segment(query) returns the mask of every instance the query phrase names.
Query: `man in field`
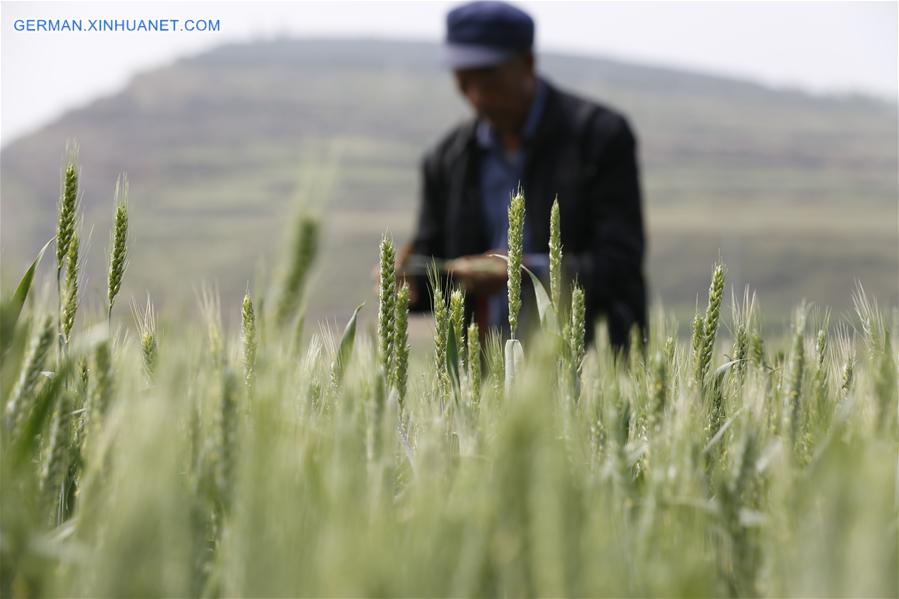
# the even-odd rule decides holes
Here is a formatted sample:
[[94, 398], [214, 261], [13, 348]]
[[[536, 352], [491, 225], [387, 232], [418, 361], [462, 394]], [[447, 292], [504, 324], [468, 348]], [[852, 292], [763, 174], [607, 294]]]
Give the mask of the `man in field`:
[[[399, 251], [397, 271], [402, 273], [411, 255], [444, 258], [446, 272], [466, 289], [466, 317], [478, 319], [482, 332], [486, 326], [501, 328], [508, 337], [508, 312], [505, 262], [488, 255], [507, 252], [507, 210], [512, 192], [520, 185], [526, 199], [524, 264], [547, 280], [550, 211], [554, 198], [559, 198], [564, 278], [577, 281], [585, 288], [588, 342], [592, 340], [594, 319], [606, 317], [610, 342], [618, 348], [627, 347], [631, 328], [637, 325], [645, 338], [647, 331], [646, 296], [643, 268], [645, 245], [635, 137], [625, 117], [611, 109], [564, 92], [535, 71], [533, 19], [521, 10], [501, 2], [475, 2], [453, 9], [447, 16], [445, 62], [452, 71], [459, 91], [475, 111], [474, 118], [451, 129], [423, 158], [419, 217], [412, 241]], [[430, 297], [421, 277], [409, 277], [415, 311], [430, 308]], [[523, 325], [535, 322], [532, 288], [523, 287]]]

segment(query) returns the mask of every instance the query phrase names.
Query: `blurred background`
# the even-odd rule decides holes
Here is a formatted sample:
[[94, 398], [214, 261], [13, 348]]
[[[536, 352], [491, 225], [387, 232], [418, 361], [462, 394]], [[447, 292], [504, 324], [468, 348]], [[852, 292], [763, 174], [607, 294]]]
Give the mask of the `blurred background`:
[[[455, 2], [2, 3], [2, 109], [0, 113], [0, 244], [4, 290], [16, 279], [53, 232], [66, 140], [76, 139], [80, 147], [87, 268], [85, 304], [101, 306], [116, 176], [125, 171], [130, 179], [130, 250], [120, 310], [149, 294], [166, 321], [177, 322], [195, 314], [196, 290], [204, 282], [217, 284], [228, 321], [236, 320], [244, 289], [264, 290], [282, 265], [296, 214], [304, 208], [322, 216], [323, 242], [308, 296], [309, 319], [344, 322], [360, 300], [375, 305], [370, 272], [385, 230], [400, 243], [409, 237], [418, 208], [418, 165], [422, 152], [469, 112], [438, 60], [445, 15]], [[748, 285], [759, 294], [766, 325], [782, 324], [801, 298], [848, 314], [856, 280], [885, 307], [899, 306], [899, 220], [897, 202], [897, 3], [607, 3], [521, 2], [537, 21], [537, 69], [555, 83], [626, 112], [638, 133], [648, 242], [647, 272], [652, 303], [676, 312], [684, 334], [697, 302], [704, 306], [712, 264], [721, 255], [728, 268], [728, 297]], [[16, 19], [97, 19], [206, 19], [219, 22], [219, 31], [165, 32], [16, 32]]]

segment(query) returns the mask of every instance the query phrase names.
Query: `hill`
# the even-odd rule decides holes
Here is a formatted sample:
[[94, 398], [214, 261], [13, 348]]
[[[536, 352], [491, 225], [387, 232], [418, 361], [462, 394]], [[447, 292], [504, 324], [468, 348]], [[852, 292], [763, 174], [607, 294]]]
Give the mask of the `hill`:
[[[131, 184], [132, 252], [122, 297], [142, 299], [146, 290], [172, 319], [193, 300], [200, 281], [218, 281], [224, 306], [234, 313], [244, 289], [276, 267], [298, 204], [313, 205], [324, 215], [324, 244], [310, 299], [312, 316], [344, 319], [361, 299], [371, 299], [369, 274], [380, 235], [388, 229], [399, 241], [407, 237], [416, 213], [419, 157], [448, 127], [468, 114], [449, 77], [438, 65], [437, 44], [366, 40], [283, 39], [229, 44], [135, 76], [125, 89], [74, 110], [5, 148], [1, 154], [3, 279], [7, 284], [53, 232], [64, 140], [75, 137], [80, 143], [86, 225], [93, 227], [86, 290], [99, 299], [116, 174], [127, 171]], [[554, 82], [628, 113], [639, 137], [649, 241], [648, 274], [653, 298], [688, 316], [719, 252], [729, 266], [729, 281], [739, 292], [745, 283], [758, 290], [766, 313], [783, 316], [801, 298], [843, 310], [851, 307], [851, 291], [856, 278], [885, 305], [897, 306], [897, 105], [860, 97], [824, 97], [732, 79], [603, 59], [548, 54], [538, 56], [538, 68]]]

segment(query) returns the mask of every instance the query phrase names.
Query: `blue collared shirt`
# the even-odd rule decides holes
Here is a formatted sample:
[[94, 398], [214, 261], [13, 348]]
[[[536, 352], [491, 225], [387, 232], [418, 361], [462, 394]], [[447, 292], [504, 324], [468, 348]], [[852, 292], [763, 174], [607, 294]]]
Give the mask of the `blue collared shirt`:
[[[483, 212], [491, 248], [505, 252], [508, 248], [508, 209], [511, 198], [522, 182], [524, 166], [527, 158], [525, 150], [526, 142], [533, 139], [543, 112], [547, 93], [547, 84], [538, 77], [535, 96], [521, 131], [522, 142], [514, 152], [507, 152], [490, 125], [481, 119], [476, 126], [476, 139], [481, 150], [480, 165], [480, 188]], [[489, 325], [508, 331], [508, 295], [505, 289], [489, 298]], [[524, 250], [526, 254], [526, 264], [540, 276], [548, 270], [548, 258], [546, 254], [532, 254], [532, 243], [525, 226]]]

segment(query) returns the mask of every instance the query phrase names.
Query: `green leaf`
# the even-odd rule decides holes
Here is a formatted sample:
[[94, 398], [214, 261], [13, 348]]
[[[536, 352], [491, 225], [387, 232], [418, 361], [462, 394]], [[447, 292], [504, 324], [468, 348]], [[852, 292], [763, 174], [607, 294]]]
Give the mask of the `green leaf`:
[[357, 325], [357, 317], [359, 312], [365, 304], [364, 302], [357, 306], [347, 324], [343, 333], [334, 365], [335, 380], [339, 382], [342, 376], [343, 371], [351, 356], [354, 343]]
[[714, 436], [713, 436], [701, 452], [706, 455], [712, 449], [722, 441], [726, 432], [734, 422], [741, 414], [745, 410], [744, 406], [735, 412], [718, 430]]
[[[531, 280], [535, 294], [538, 312], [540, 320], [542, 326], [546, 327], [553, 332], [558, 332], [558, 320], [550, 298], [546, 291], [544, 286], [540, 280], [531, 270], [524, 266], [521, 267], [529, 276]], [[491, 254], [491, 256], [500, 258], [508, 262], [508, 257], [498, 254]]]
[[12, 298], [3, 302], [2, 311], [0, 318], [0, 328], [2, 332], [0, 336], [0, 364], [1, 366], [7, 350], [12, 341], [13, 335], [26, 299], [31, 287], [36, 269], [42, 258], [46, 249], [55, 238], [54, 236], [45, 244], [23, 276]]
[[14, 468], [18, 468], [34, 457], [39, 450], [39, 441], [46, 425], [51, 416], [55, 403], [60, 395], [64, 390], [64, 383], [68, 377], [73, 367], [72, 359], [66, 359], [58, 370], [51, 377], [49, 382], [43, 386], [36, 398], [18, 437], [13, 440], [14, 444], [11, 453]]
[[724, 376], [732, 367], [741, 362], [746, 360], [734, 359], [720, 366], [714, 373], [715, 378], [719, 384], [723, 381]]
[[551, 300], [539, 278], [525, 266], [522, 267], [529, 276], [532, 282], [535, 293], [538, 311], [541, 323], [545, 327], [549, 327], [551, 331], [556, 332], [558, 329], [558, 321]]

